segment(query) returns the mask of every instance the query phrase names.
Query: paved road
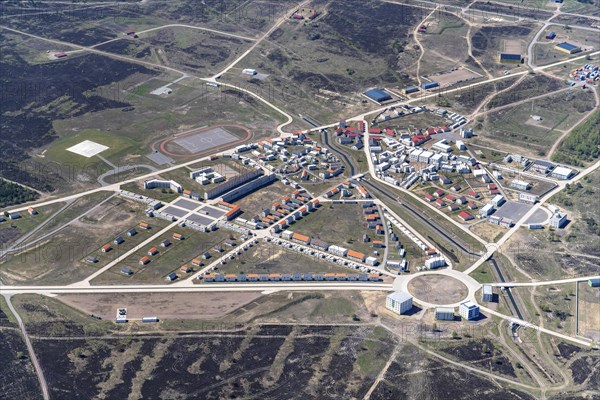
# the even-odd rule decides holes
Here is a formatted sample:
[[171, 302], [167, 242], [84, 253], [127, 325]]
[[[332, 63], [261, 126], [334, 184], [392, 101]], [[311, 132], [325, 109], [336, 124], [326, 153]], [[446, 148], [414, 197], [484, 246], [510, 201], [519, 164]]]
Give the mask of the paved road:
[[531, 287], [544, 286], [565, 284], [570, 283], [581, 282], [585, 282], [590, 279], [600, 279], [600, 274], [595, 276], [580, 277], [572, 278], [568, 278], [548, 281], [528, 282], [513, 282], [491, 283], [486, 283], [486, 285], [490, 285], [496, 287]]
[[47, 295], [75, 293], [149, 293], [204, 292], [243, 291], [263, 291], [274, 292], [278, 291], [347, 290], [392, 291], [394, 285], [380, 282], [326, 282], [290, 282], [268, 283], [255, 282], [241, 283], [217, 283], [195, 284], [189, 282], [185, 285], [132, 285], [88, 286], [2, 286], [3, 295], [34, 293]]
[[113, 175], [117, 175], [133, 169], [145, 169], [155, 173], [158, 169], [153, 166], [145, 164], [138, 164], [134, 165], [129, 165], [117, 167], [100, 175], [97, 179], [98, 183], [102, 186], [106, 186], [111, 185], [105, 181], [106, 178]]
[[520, 325], [526, 328], [530, 328], [538, 331], [544, 333], [554, 336], [567, 341], [573, 342], [586, 347], [590, 347], [594, 344], [592, 342], [576, 338], [572, 336], [566, 335], [538, 326], [532, 324], [526, 321], [513, 317], [507, 316], [489, 308], [480, 305], [480, 310], [488, 314], [496, 316], [518, 325]]

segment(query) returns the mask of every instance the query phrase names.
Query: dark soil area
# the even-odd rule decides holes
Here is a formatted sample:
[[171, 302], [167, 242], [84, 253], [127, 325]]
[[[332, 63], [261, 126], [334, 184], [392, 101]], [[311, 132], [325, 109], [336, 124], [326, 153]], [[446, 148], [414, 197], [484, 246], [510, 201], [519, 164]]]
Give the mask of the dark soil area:
[[536, 20], [543, 21], [549, 18], [553, 15], [552, 12], [538, 9], [529, 5], [526, 7], [520, 7], [517, 5], [503, 5], [498, 3], [482, 2], [477, 2], [471, 5], [472, 9], [484, 11], [483, 15], [493, 16], [489, 14], [499, 13], [514, 18], [526, 18]]
[[0, 366], [0, 398], [5, 399], [34, 400], [42, 398], [42, 396], [37, 377], [33, 366], [29, 358], [27, 348], [17, 330], [0, 330]]
[[[266, 56], [270, 64], [258, 65], [267, 72], [274, 75], [279, 74], [283, 71], [299, 86], [291, 91], [302, 91], [307, 94], [316, 93], [319, 89], [339, 93], [350, 93], [372, 86], [395, 85], [402, 86], [411, 82], [399, 60], [411, 40], [411, 31], [415, 24], [427, 13], [425, 9], [376, 1], [346, 0], [334, 0], [326, 6], [327, 12], [317, 23], [300, 25], [296, 27], [285, 26], [274, 31], [269, 38], [283, 47], [271, 50]], [[364, 71], [366, 63], [371, 64], [375, 62], [386, 67], [385, 71], [375, 76]], [[359, 67], [349, 64], [343, 68], [333, 64], [346, 59], [357, 59]], [[290, 36], [285, 36], [284, 31], [293, 29], [292, 39], [304, 44], [302, 49], [293, 42], [289, 45]], [[322, 65], [332, 65], [331, 72], [323, 70]]]
[[485, 369], [512, 377], [516, 377], [514, 369], [509, 359], [502, 354], [501, 350], [495, 348], [493, 343], [487, 339], [480, 339], [482, 340], [470, 341], [464, 344], [443, 348], [442, 351], [453, 356], [461, 361], [471, 362], [475, 366], [483, 367]]
[[391, 364], [382, 382], [376, 388], [371, 397], [373, 399], [429, 398], [440, 399], [477, 399], [481, 398], [498, 400], [511, 399], [518, 400], [533, 399], [533, 397], [523, 392], [513, 389], [499, 388], [486, 379], [476, 374], [472, 374], [460, 369], [455, 369], [442, 361], [430, 357], [411, 346], [406, 346], [395, 362]]
[[560, 80], [551, 78], [544, 75], [530, 75], [512, 90], [500, 94], [492, 99], [489, 103], [489, 108], [491, 109], [530, 98], [545, 93], [552, 92], [564, 87], [564, 82]]
[[580, 347], [570, 344], [563, 342], [562, 342], [557, 345], [559, 352], [560, 357], [564, 358], [565, 359], [569, 359], [575, 354], [583, 350]]
[[574, 383], [579, 385], [583, 383], [590, 377], [590, 383], [597, 389], [598, 378], [600, 378], [600, 372], [597, 370], [600, 369], [600, 357], [596, 356], [587, 356], [576, 360], [571, 364], [570, 369], [573, 377]]
[[[154, 75], [158, 74], [144, 67], [92, 54], [70, 58], [57, 62], [33, 65], [24, 60], [19, 53], [9, 46], [3, 46], [3, 57], [0, 63], [0, 72], [3, 95], [1, 99], [0, 108], [3, 112], [0, 116], [0, 128], [3, 133], [0, 137], [0, 175], [8, 179], [20, 182], [43, 191], [53, 191], [63, 178], [51, 168], [36, 167], [37, 162], [18, 164], [29, 158], [28, 152], [36, 148], [47, 145], [57, 137], [52, 125], [52, 121], [100, 111], [111, 108], [122, 108], [131, 106], [125, 100], [122, 91], [114, 91], [111, 96], [101, 92], [98, 87], [121, 81], [135, 73]], [[0, 35], [0, 43], [7, 43], [4, 36]]]
[[[334, 397], [347, 399], [362, 398], [372, 384], [377, 373], [366, 377], [355, 365], [357, 358], [366, 351], [367, 341], [373, 340], [373, 330], [359, 327], [345, 327], [322, 330], [318, 327], [298, 327], [268, 325], [240, 331], [192, 333], [185, 337], [176, 335], [105, 338], [96, 337], [64, 339], [45, 338], [33, 340], [54, 398], [100, 398], [126, 398], [138, 387], [139, 395], [146, 399], [213, 399], [234, 398], [297, 399]], [[379, 348], [381, 353], [374, 356], [381, 358], [389, 357], [392, 342]], [[127, 358], [119, 363], [120, 354]], [[338, 336], [334, 343], [331, 338]]]
[[[30, 17], [9, 17], [14, 14], [7, 13], [9, 16], [1, 19], [2, 23], [12, 28], [36, 35], [82, 46], [90, 46], [115, 37], [119, 33], [107, 28], [105, 24], [98, 23], [101, 19], [117, 20], [121, 17], [133, 16], [123, 9], [116, 7], [109, 7], [81, 9], [81, 7], [58, 5], [45, 3], [42, 10], [35, 10]], [[22, 7], [15, 15], [20, 14]]]
[[[437, 101], [439, 106], [459, 107], [466, 112], [470, 113], [472, 111], [491, 93], [495, 91], [500, 91], [508, 87], [518, 79], [517, 77], [510, 77], [505, 79], [491, 83], [488, 83], [458, 91], [447, 95], [442, 92], [439, 93]], [[490, 103], [494, 101], [494, 98]]]
[[487, 51], [499, 51], [498, 44], [502, 39], [511, 39], [517, 37], [525, 37], [531, 33], [531, 28], [523, 26], [486, 26], [477, 30], [472, 36], [473, 55], [476, 57], [483, 55]]

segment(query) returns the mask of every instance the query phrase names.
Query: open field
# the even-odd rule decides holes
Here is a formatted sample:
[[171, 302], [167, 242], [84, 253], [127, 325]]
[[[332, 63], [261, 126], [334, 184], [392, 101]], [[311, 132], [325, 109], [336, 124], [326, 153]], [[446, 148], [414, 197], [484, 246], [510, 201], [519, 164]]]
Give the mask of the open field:
[[559, 145], [556, 152], [552, 156], [552, 160], [558, 162], [564, 162], [571, 165], [580, 166], [591, 162], [600, 157], [600, 151], [598, 146], [600, 146], [600, 110], [595, 110], [588, 119], [574, 129]]
[[[437, 80], [434, 75], [439, 72], [466, 65], [464, 64], [469, 58], [466, 39], [468, 29], [468, 25], [461, 19], [451, 14], [435, 14], [435, 17], [430, 18], [426, 23], [427, 29], [425, 33], [419, 33], [419, 39], [424, 48], [424, 60], [428, 61], [421, 64], [421, 74], [432, 80]], [[443, 81], [439, 81], [441, 87], [445, 86]]]
[[33, 230], [61, 209], [66, 203], [57, 203], [36, 209], [38, 215], [31, 215], [26, 211], [18, 213], [22, 216], [16, 220], [12, 220], [3, 215], [1, 217], [7, 221], [0, 222], [0, 246], [6, 249], [19, 238]]
[[187, 71], [203, 76], [211, 76], [217, 73], [231, 62], [251, 45], [251, 41], [204, 31], [182, 27], [170, 27], [141, 34], [138, 40], [120, 40], [97, 47], [101, 50], [117, 54], [125, 55]]
[[[238, 237], [231, 232], [221, 229], [208, 233], [196, 231], [188, 228], [175, 227], [151, 243], [136, 251], [124, 260], [90, 282], [95, 285], [110, 284], [138, 284], [165, 283], [166, 276], [172, 272], [176, 272], [180, 278], [186, 277], [185, 273], [179, 271], [179, 267], [186, 264], [191, 266], [191, 260], [199, 257], [203, 252], [209, 251], [214, 257], [217, 253], [213, 249], [228, 239]], [[139, 265], [139, 259], [146, 255], [151, 247], [156, 247], [159, 252], [155, 255], [150, 257], [151, 261], [145, 265]], [[120, 271], [123, 266], [134, 272], [131, 276], [125, 276]], [[172, 239], [172, 234], [176, 232], [182, 234], [185, 239], [180, 241]], [[161, 247], [160, 242], [164, 239], [168, 239], [172, 242], [167, 248]]]
[[[322, 1], [313, 3], [312, 7], [322, 14], [316, 22], [289, 21], [278, 28], [269, 37], [271, 43], [262, 43], [238, 66], [227, 73], [223, 79], [262, 94], [277, 104], [293, 108], [296, 113], [313, 118], [320, 122], [343, 117], [345, 113], [354, 113], [366, 110], [369, 106], [360, 93], [371, 87], [403, 87], [414, 81], [409, 72], [417, 57], [416, 51], [411, 47], [412, 41], [407, 35], [417, 21], [425, 15], [426, 11], [419, 8], [374, 1], [336, 1], [326, 3]], [[260, 73], [270, 75], [264, 80], [240, 75], [240, 68], [254, 68]], [[309, 127], [299, 118], [292, 129]], [[402, 15], [400, 20], [393, 15]]]
[[[125, 201], [119, 198], [114, 198], [72, 224], [66, 229], [29, 247], [18, 253], [6, 256], [4, 261], [0, 266], [0, 274], [5, 283], [21, 284], [25, 282], [29, 284], [41, 283], [48, 284], [64, 284], [71, 283], [84, 278], [92, 273], [95, 269], [107, 264], [151, 235], [154, 230], [146, 231], [139, 229], [137, 235], [129, 237], [125, 234], [128, 229], [136, 227], [140, 220], [144, 207], [139, 203]], [[100, 248], [107, 243], [112, 243], [113, 239], [120, 234], [126, 241], [119, 246], [113, 245], [113, 250], [107, 253], [101, 253]], [[160, 220], [150, 221], [155, 230], [166, 225], [166, 221]], [[97, 264], [91, 264], [84, 261], [87, 256], [92, 256], [98, 259]]]
[[[455, 398], [466, 396], [474, 398], [486, 392], [485, 396], [498, 396], [498, 398], [514, 400], [532, 400], [536, 398], [518, 389], [492, 386], [487, 378], [461, 370], [460, 372], [446, 362], [424, 352], [412, 345], [407, 343], [394, 361], [386, 371], [382, 381], [378, 384], [371, 398], [424, 398], [428, 396]], [[477, 349], [478, 343], [474, 341], [463, 345], [466, 349], [467, 355], [477, 353], [469, 348], [469, 343]], [[493, 365], [496, 370], [500, 367], [485, 359], [485, 354], [482, 361]], [[505, 369], [510, 366], [510, 361], [506, 360], [503, 364]], [[469, 360], [473, 365], [477, 365], [477, 361]], [[452, 385], [446, 386], [451, 381]], [[458, 343], [464, 343], [463, 339]]]
[[537, 24], [528, 21], [512, 25], [492, 26], [484, 26], [478, 29], [473, 30], [471, 39], [473, 47], [473, 55], [478, 58], [486, 69], [498, 75], [503, 71], [507, 69], [520, 69], [519, 64], [500, 64], [498, 55], [506, 50], [506, 43], [510, 44], [509, 48], [519, 48], [524, 49], [520, 53], [525, 58], [525, 48], [537, 31]]
[[[438, 96], [433, 99], [426, 100], [426, 104], [439, 107], [450, 108], [455, 112], [460, 113], [464, 115], [468, 115], [475, 111], [476, 109], [491, 93], [502, 90], [512, 85], [519, 78], [515, 77], [509, 77], [498, 81], [479, 85], [475, 87], [459, 90], [449, 94], [445, 93], [443, 89], [437, 92]], [[470, 82], [465, 83], [467, 86]]]
[[284, 185], [281, 181], [278, 180], [269, 185], [251, 193], [236, 201], [236, 204], [240, 206], [244, 214], [243, 218], [252, 217], [258, 214], [265, 209], [271, 209], [274, 202], [279, 201], [283, 197], [290, 194], [294, 190], [289, 186]]
[[2, 378], [2, 396], [6, 398], [29, 400], [39, 399], [42, 395], [34, 368], [29, 358], [27, 348], [19, 331], [11, 329], [2, 329], [0, 332], [0, 339], [2, 343], [2, 347], [0, 350], [0, 356], [3, 361], [0, 365], [0, 371]]
[[[281, 122], [281, 115], [253, 98], [228, 89], [207, 87], [204, 82], [189, 78], [171, 85], [173, 92], [167, 96], [158, 96], [149, 93], [179, 78], [176, 74], [162, 74], [138, 65], [93, 54], [73, 53], [65, 59], [42, 63], [31, 63], [23, 58], [35, 43], [31, 41], [18, 46], [10, 46], [21, 36], [3, 35], [0, 41], [11, 48], [10, 59], [2, 71], [7, 75], [6, 90], [21, 94], [2, 101], [3, 119], [7, 132], [22, 132], [25, 125], [27, 134], [3, 136], [1, 140], [7, 140], [22, 150], [7, 152], [8, 144], [4, 144], [0, 169], [4, 177], [46, 191], [53, 191], [57, 194], [95, 186], [98, 175], [112, 168], [97, 157], [86, 158], [75, 155], [66, 149], [84, 140], [91, 140], [110, 147], [100, 155], [119, 167], [142, 164], [156, 165], [145, 156], [151, 153], [154, 143], [170, 135], [198, 126], [198, 120], [207, 125], [235, 122], [249, 127], [257, 137], [263, 136]], [[32, 89], [24, 90], [21, 84], [25, 81], [31, 82]], [[40, 54], [46, 51], [35, 48]]]
[[212, 292], [210, 293], [183, 293], [163, 294], [159, 293], [143, 294], [128, 293], [116, 294], [67, 294], [58, 296], [58, 300], [87, 314], [92, 314], [100, 317], [105, 320], [114, 320], [117, 308], [126, 307], [129, 320], [138, 320], [145, 316], [157, 316], [159, 320], [174, 319], [217, 319], [261, 297], [259, 292], [219, 293]]
[[571, 222], [563, 229], [534, 231], [519, 231], [509, 240], [506, 253], [523, 269], [534, 276], [545, 279], [595, 275], [599, 273], [597, 260], [600, 237], [597, 230], [600, 217], [597, 205], [597, 190], [600, 174], [596, 171], [550, 199], [550, 204], [554, 204], [567, 211], [568, 218]]
[[371, 243], [363, 243], [363, 235], [368, 234], [371, 238], [376, 240], [381, 238], [374, 234], [374, 230], [370, 230], [363, 214], [361, 206], [354, 204], [338, 204], [324, 203], [319, 210], [305, 217], [291, 226], [290, 230], [310, 237], [319, 239], [331, 244], [339, 245], [369, 255], [372, 253], [373, 249]]
[[[531, 156], [545, 156], [554, 143], [566, 129], [570, 127], [592, 109], [594, 102], [592, 93], [578, 89], [571, 89], [563, 92], [530, 101], [523, 102], [518, 105], [505, 107], [497, 111], [492, 111], [484, 116], [483, 129], [477, 130], [481, 141], [491, 142], [493, 146], [502, 149], [514, 151], [520, 151]], [[522, 151], [522, 143], [528, 143], [527, 151]], [[533, 115], [540, 116], [543, 120], [537, 121], [532, 119]]]
[[[566, 42], [579, 46], [583, 51], [596, 50], [600, 47], [600, 39], [589, 32], [585, 30], [581, 30], [563, 25], [549, 25], [546, 32], [551, 31], [556, 32], [556, 37], [551, 41], [543, 38], [545, 35], [540, 38], [540, 42], [534, 45], [534, 65], [544, 65], [559, 61], [568, 59], [575, 56], [556, 49], [554, 46], [559, 43]], [[580, 53], [575, 54], [580, 56]]]
[[409, 292], [418, 299], [436, 304], [447, 304], [456, 303], [466, 298], [468, 291], [467, 287], [458, 280], [442, 275], [424, 275], [416, 278], [410, 281], [408, 288]]
[[337, 264], [322, 260], [313, 256], [309, 256], [275, 245], [264, 243], [259, 243], [236, 256], [234, 260], [228, 260], [225, 265], [219, 265], [219, 272], [226, 274], [253, 273], [261, 274], [268, 273], [273, 273], [286, 274], [312, 272], [350, 273], [355, 271], [345, 268]]
[[599, 288], [591, 288], [586, 281], [578, 283], [578, 309], [579, 329], [576, 333], [582, 336], [598, 341], [600, 340], [600, 303]]

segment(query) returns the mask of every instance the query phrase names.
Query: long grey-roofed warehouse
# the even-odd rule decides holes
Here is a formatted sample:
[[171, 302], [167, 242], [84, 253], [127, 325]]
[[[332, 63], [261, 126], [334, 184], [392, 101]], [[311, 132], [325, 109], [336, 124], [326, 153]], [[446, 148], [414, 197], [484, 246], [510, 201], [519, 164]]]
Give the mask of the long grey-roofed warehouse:
[[266, 175], [254, 180], [247, 183], [223, 195], [223, 201], [227, 202], [231, 202], [253, 191], [269, 184], [276, 180], [276, 174], [269, 174], [271, 175]]
[[226, 182], [211, 190], [210, 190], [205, 193], [205, 199], [212, 199], [216, 198], [221, 195], [258, 177], [265, 173], [261, 170], [254, 170], [249, 172], [235, 177], [230, 179]]
[[391, 95], [384, 90], [382, 89], [371, 89], [364, 92], [364, 95], [371, 99], [372, 100], [379, 103], [390, 100], [392, 99]]

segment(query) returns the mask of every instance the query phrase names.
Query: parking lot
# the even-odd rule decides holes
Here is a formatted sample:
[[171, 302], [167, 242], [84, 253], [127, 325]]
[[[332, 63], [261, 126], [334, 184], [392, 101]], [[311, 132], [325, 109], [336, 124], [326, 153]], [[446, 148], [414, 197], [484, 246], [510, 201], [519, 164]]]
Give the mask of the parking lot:
[[532, 207], [530, 204], [520, 203], [508, 201], [501, 206], [493, 215], [497, 217], [510, 219], [515, 222], [521, 219]]
[[180, 198], [171, 204], [191, 211], [200, 206], [201, 203], [198, 203], [184, 198]]

